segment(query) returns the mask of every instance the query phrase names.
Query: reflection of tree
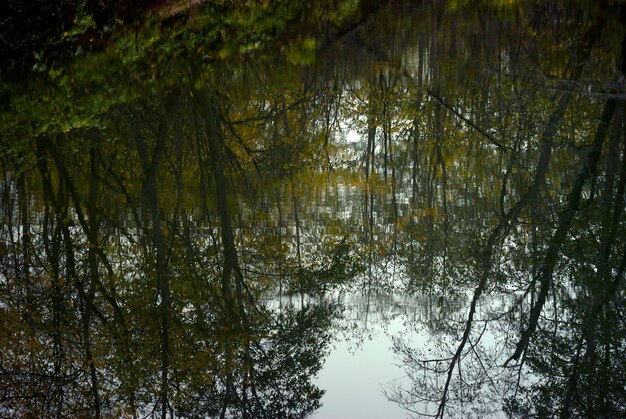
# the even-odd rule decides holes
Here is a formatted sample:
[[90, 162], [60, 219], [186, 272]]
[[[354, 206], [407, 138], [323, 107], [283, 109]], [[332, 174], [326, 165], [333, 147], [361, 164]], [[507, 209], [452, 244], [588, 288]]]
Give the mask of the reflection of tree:
[[[544, 184], [553, 145], [571, 96], [570, 92], [563, 92], [544, 128], [540, 155], [531, 187], [511, 209], [503, 213], [503, 217], [486, 242], [481, 259], [480, 279], [472, 298], [464, 328], [456, 332], [460, 335], [458, 344], [448, 342], [440, 344], [443, 356], [433, 358], [398, 341], [396, 349], [412, 371], [410, 376], [415, 381], [410, 390], [394, 389], [392, 397], [407, 409], [441, 418], [447, 412], [467, 414], [471, 411], [488, 413], [498, 398], [508, 398], [510, 411], [531, 413], [539, 412], [543, 415], [558, 413], [568, 418], [574, 411], [574, 395], [578, 388], [578, 380], [584, 380], [585, 361], [593, 360], [596, 364], [601, 357], [590, 342], [597, 340], [590, 331], [597, 326], [589, 321], [600, 313], [601, 306], [591, 304], [591, 311], [582, 313], [580, 320], [567, 319], [583, 325], [577, 349], [567, 356], [572, 364], [563, 364], [564, 359], [552, 352], [560, 361], [551, 363], [541, 355], [534, 359], [534, 350], [527, 354], [532, 339], [536, 339], [539, 346], [543, 346], [542, 339], [553, 334], [544, 329], [536, 336], [549, 292], [555, 289], [555, 273], [564, 244], [569, 234], [575, 216], [580, 210], [581, 198], [586, 181], [596, 176], [604, 142], [617, 104], [611, 97], [606, 101], [592, 142], [583, 158], [582, 166], [559, 214], [554, 231], [545, 245], [543, 259], [526, 287], [526, 291], [531, 297], [527, 321], [522, 319], [522, 330], [513, 353], [508, 359], [502, 359], [501, 350], [509, 347], [504, 343], [491, 349], [480, 341], [494, 332], [489, 320], [478, 319], [478, 304], [489, 283], [494, 267], [495, 247], [506, 239], [513, 230], [526, 207], [539, 198], [539, 188]], [[532, 365], [534, 372], [540, 372], [548, 377], [566, 377], [560, 384], [563, 391], [553, 391], [549, 385], [536, 385], [531, 392], [537, 398], [520, 408], [516, 389], [511, 396], [501, 389], [507, 386], [518, 389], [526, 361]], [[582, 72], [585, 59], [589, 56], [592, 43], [597, 38], [604, 24], [604, 15], [600, 13], [595, 23], [591, 24], [573, 55], [575, 59], [566, 67], [575, 80]], [[592, 390], [590, 398], [577, 406], [588, 406], [577, 413], [602, 412], [609, 415], [617, 415], [621, 407], [612, 405], [617, 395], [608, 390], [599, 396]], [[599, 375], [607, 385], [617, 369], [623, 366], [621, 358], [613, 356], [609, 343], [605, 347], [603, 372]], [[598, 266], [605, 273], [611, 246], [610, 240], [601, 244], [603, 258]], [[522, 355], [522, 361], [515, 370], [500, 368], [499, 363], [506, 367], [513, 360], [519, 360]], [[609, 164], [607, 181], [612, 194], [613, 170]], [[564, 339], [558, 343], [553, 339], [553, 347], [564, 346]], [[555, 335], [558, 328], [558, 319], [554, 319]], [[619, 385], [611, 384], [608, 388], [617, 389]], [[587, 351], [582, 351], [583, 343], [587, 343]], [[547, 380], [553, 385], [561, 380]], [[526, 305], [522, 298], [520, 309]], [[604, 303], [614, 300], [615, 294]]]
[[273, 323], [270, 323], [271, 332], [269, 340], [259, 342], [252, 350], [257, 370], [256, 378], [262, 385], [257, 390], [260, 410], [252, 411], [250, 417], [304, 417], [319, 408], [323, 391], [311, 384], [310, 380], [321, 368], [321, 356], [325, 351], [325, 346], [329, 338], [327, 330], [329, 326], [329, 309], [322, 306], [308, 306], [298, 310], [288, 309], [283, 313], [279, 313]]
[[[619, 291], [624, 272], [624, 257], [618, 265], [614, 275], [610, 272], [609, 263], [623, 205], [625, 171], [621, 176], [614, 195], [614, 185], [620, 152], [616, 147], [622, 135], [614, 132], [610, 147], [607, 166], [605, 182], [601, 199], [602, 224], [599, 230], [599, 240], [598, 253], [589, 259], [598, 267], [595, 273], [581, 269], [576, 275], [578, 289], [574, 298], [567, 296], [562, 303], [566, 318], [574, 327], [564, 330], [559, 325], [559, 317], [551, 319], [555, 327], [548, 329], [539, 329], [537, 312], [546, 302], [547, 288], [554, 286], [552, 281], [554, 264], [550, 259], [555, 251], [567, 252], [563, 247], [562, 231], [572, 224], [572, 217], [580, 203], [580, 182], [597, 172], [598, 159], [616, 103], [606, 102], [598, 129], [583, 168], [577, 177], [565, 211], [561, 213], [558, 227], [551, 240], [543, 263], [538, 274], [539, 280], [547, 281], [541, 284], [540, 293], [531, 310], [528, 327], [523, 331], [512, 359], [520, 352], [529, 351], [527, 358], [533, 369], [541, 372], [545, 378], [532, 388], [525, 389], [525, 398], [535, 398], [533, 403], [511, 399], [509, 407], [515, 413], [536, 409], [542, 416], [558, 414], [564, 417], [579, 415], [621, 416], [626, 408], [619, 396], [623, 386], [621, 378], [626, 361], [620, 348], [624, 336], [623, 305], [619, 305]], [[529, 339], [535, 333], [536, 348], [529, 348]], [[621, 164], [623, 170], [626, 156], [622, 153]]]
[[[3, 204], [8, 223], [3, 232], [3, 323], [2, 400], [3, 411], [26, 416], [152, 414], [163, 416], [184, 414], [249, 417], [305, 416], [318, 407], [322, 392], [309, 382], [321, 366], [326, 344], [329, 312], [319, 309], [287, 310], [279, 313], [261, 309], [256, 302], [258, 285], [244, 277], [236, 245], [229, 165], [233, 158], [223, 136], [224, 124], [215, 96], [204, 91], [195, 91], [195, 103], [175, 89], [166, 96], [165, 103], [138, 102], [124, 105], [124, 114], [115, 109], [107, 116], [117, 123], [112, 131], [75, 130], [67, 134], [40, 139], [37, 151], [39, 174], [5, 179]], [[195, 157], [212, 169], [203, 173], [202, 193], [215, 197], [215, 204], [204, 208], [217, 213], [216, 221], [207, 213], [210, 235], [201, 234], [206, 224], [185, 211], [190, 166]], [[31, 191], [25, 187], [25, 178], [43, 187], [43, 210], [31, 211]], [[72, 147], [81, 140], [90, 145], [87, 158], [72, 153]], [[117, 147], [105, 149], [101, 144], [105, 136], [116, 136]], [[127, 210], [114, 216], [109, 205], [117, 205], [121, 196]], [[172, 207], [165, 191], [172, 187], [176, 198]], [[15, 203], [11, 191], [18, 186], [19, 198]], [[33, 216], [38, 221], [24, 233]], [[168, 182], [169, 173], [174, 173], [175, 183]], [[184, 128], [179, 122], [190, 115]], [[24, 325], [21, 333], [13, 325]], [[219, 235], [212, 234], [216, 223]], [[183, 151], [183, 143], [193, 147]]]

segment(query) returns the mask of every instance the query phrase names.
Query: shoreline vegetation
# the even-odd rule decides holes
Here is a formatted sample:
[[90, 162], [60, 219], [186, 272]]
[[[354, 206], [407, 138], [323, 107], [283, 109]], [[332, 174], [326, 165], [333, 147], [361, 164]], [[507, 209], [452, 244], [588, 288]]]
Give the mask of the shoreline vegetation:
[[177, 46], [184, 49], [188, 46], [175, 37], [186, 25], [201, 30], [199, 34], [206, 33], [215, 35], [204, 40], [217, 56], [223, 57], [221, 50], [227, 43], [240, 43], [241, 50], [252, 50], [272, 41], [285, 42], [302, 30], [319, 31], [329, 34], [340, 32], [345, 27], [351, 28], [363, 14], [374, 11], [384, 5], [370, 0], [362, 1], [323, 1], [312, 4], [296, 1], [263, 1], [259, 2], [207, 0], [165, 1], [161, 0], [110, 1], [86, 0], [65, 0], [53, 3], [42, 0], [27, 3], [13, 0], [7, 2], [2, 13], [6, 17], [0, 21], [0, 54], [3, 58], [0, 68], [0, 75], [4, 82], [22, 82], [30, 72], [42, 72], [53, 66], [61, 67], [80, 56], [113, 48], [127, 37], [137, 42], [149, 34], [152, 38], [156, 27], [163, 36], [172, 36], [178, 42]]
[[[165, 76], [173, 71], [171, 67], [188, 62], [200, 63], [204, 71], [218, 61], [232, 57], [239, 61], [246, 60], [246, 55], [261, 51], [277, 51], [280, 56], [295, 65], [309, 65], [326, 45], [359, 27], [369, 15], [385, 5], [371, 0], [355, 1], [346, 0], [309, 3], [292, 0], [284, 1], [247, 1], [196, 0], [180, 1], [146, 0], [123, 1], [69, 0], [51, 3], [39, 0], [28, 4], [9, 0], [1, 14], [7, 17], [0, 21], [0, 100], [1, 142], [20, 133], [23, 138], [34, 134], [55, 133], [41, 127], [24, 131], [25, 127], [51, 126], [50, 112], [58, 114], [60, 108], [77, 108], [76, 102], [91, 100], [91, 116], [83, 113], [75, 118], [83, 120], [107, 111], [106, 103], [112, 104], [111, 95], [98, 91], [97, 85], [108, 87], [117, 83], [126, 84], [128, 80], [165, 82], [158, 88], [167, 90], [169, 83]], [[62, 119], [72, 119], [71, 112], [65, 110]], [[0, 155], [16, 147], [12, 141]], [[38, 112], [39, 105], [46, 110], [42, 113]], [[58, 103], [50, 107], [51, 100]]]

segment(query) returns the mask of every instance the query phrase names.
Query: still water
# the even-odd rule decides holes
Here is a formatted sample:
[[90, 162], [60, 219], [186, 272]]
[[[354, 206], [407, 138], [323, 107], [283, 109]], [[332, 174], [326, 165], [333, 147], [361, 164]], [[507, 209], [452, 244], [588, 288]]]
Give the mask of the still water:
[[277, 40], [208, 48], [207, 18], [201, 7], [168, 29], [167, 37], [122, 37], [104, 51], [78, 56], [75, 62], [38, 74], [3, 107], [0, 200], [0, 417], [105, 416], [293, 418], [518, 417], [622, 417], [626, 416], [625, 216], [626, 154], [624, 5], [617, 2], [498, 2], [426, 1], [347, 9], [315, 15]]

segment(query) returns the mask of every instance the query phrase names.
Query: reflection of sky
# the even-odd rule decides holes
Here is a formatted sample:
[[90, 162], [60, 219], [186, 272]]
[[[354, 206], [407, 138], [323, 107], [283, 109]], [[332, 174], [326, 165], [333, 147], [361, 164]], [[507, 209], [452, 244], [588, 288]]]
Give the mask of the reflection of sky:
[[[392, 350], [393, 339], [398, 339], [408, 346], [421, 352], [425, 358], [439, 358], [442, 354], [440, 346], [456, 348], [456, 335], [440, 334], [437, 330], [438, 322], [463, 324], [471, 295], [465, 295], [446, 299], [443, 303], [437, 296], [424, 295], [410, 297], [401, 295], [372, 297], [368, 304], [366, 296], [355, 293], [332, 298], [343, 307], [342, 315], [333, 321], [334, 339], [329, 355], [325, 359], [323, 368], [313, 383], [326, 392], [322, 400], [323, 406], [310, 417], [317, 419], [364, 418], [407, 418], [416, 416], [386, 398], [385, 390], [393, 394], [393, 388], [411, 389], [411, 383], [406, 374], [409, 367], [401, 365], [401, 357]], [[484, 299], [477, 309], [477, 319], [478, 323], [491, 317], [494, 312], [506, 311], [506, 306], [512, 302], [513, 296], [505, 294]], [[499, 339], [489, 327], [482, 336], [481, 345], [487, 352], [495, 348]], [[411, 407], [418, 411], [433, 411], [437, 405], [416, 404]], [[503, 412], [498, 410], [487, 417], [503, 418]], [[506, 351], [498, 356], [507, 355]]]
[[391, 348], [391, 336], [404, 331], [403, 318], [392, 319], [388, 324], [374, 323], [367, 325], [372, 336], [372, 341], [367, 338], [354, 350], [344, 338], [335, 342], [333, 349], [326, 359], [324, 367], [314, 384], [327, 391], [322, 400], [323, 406], [311, 416], [318, 419], [361, 418], [404, 418], [409, 416], [398, 405], [387, 400], [383, 392], [383, 386], [402, 377], [404, 373], [398, 366]]
[[362, 140], [362, 136], [358, 133], [354, 131], [350, 131], [346, 133], [346, 141], [349, 143], [356, 143], [361, 141]]

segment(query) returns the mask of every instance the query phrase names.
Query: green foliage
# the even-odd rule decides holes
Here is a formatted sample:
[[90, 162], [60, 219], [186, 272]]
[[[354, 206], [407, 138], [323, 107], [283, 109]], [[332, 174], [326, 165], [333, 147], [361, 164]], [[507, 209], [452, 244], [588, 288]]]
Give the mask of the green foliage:
[[287, 53], [287, 58], [292, 64], [301, 65], [308, 65], [312, 64], [315, 60], [316, 52], [316, 47], [317, 43], [315, 39], [310, 38], [306, 38], [292, 43]]
[[332, 253], [332, 257], [330, 261], [318, 268], [305, 268], [299, 269], [293, 283], [291, 283], [288, 292], [293, 293], [306, 293], [314, 295], [323, 295], [326, 291], [330, 291], [351, 285], [356, 277], [365, 270], [360, 256], [354, 251], [354, 245], [343, 238], [339, 243], [335, 244]]

